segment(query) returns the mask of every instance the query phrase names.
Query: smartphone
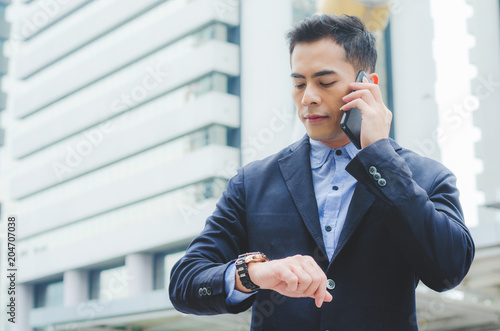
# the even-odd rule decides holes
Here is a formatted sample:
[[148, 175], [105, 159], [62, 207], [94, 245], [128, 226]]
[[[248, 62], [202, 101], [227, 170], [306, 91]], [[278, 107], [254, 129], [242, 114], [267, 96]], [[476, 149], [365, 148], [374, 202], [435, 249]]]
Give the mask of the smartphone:
[[[358, 108], [353, 108], [344, 112], [341, 120], [340, 127], [357, 148], [361, 150], [360, 132], [361, 134], [361, 123], [362, 119], [361, 112]], [[364, 71], [360, 71], [357, 77], [356, 82], [362, 82], [364, 76], [371, 83], [370, 79]]]

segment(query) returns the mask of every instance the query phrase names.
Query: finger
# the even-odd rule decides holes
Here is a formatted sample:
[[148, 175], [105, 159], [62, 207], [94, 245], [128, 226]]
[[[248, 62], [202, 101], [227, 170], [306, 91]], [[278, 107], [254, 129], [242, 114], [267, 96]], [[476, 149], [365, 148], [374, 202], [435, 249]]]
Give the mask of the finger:
[[295, 291], [297, 293], [305, 293], [309, 288], [313, 280], [311, 276], [312, 275], [309, 275], [307, 271], [302, 268], [304, 267], [297, 267], [293, 268], [293, 271], [298, 278], [298, 285]]
[[317, 307], [321, 307], [322, 303], [323, 303], [326, 291], [326, 286], [327, 280], [326, 276], [324, 272], [314, 261], [310, 261], [310, 263], [306, 263], [304, 268], [308, 273], [311, 276], [312, 280], [311, 284], [307, 290], [304, 294], [315, 299], [316, 305]]
[[362, 99], [368, 103], [366, 104], [373, 104], [377, 102], [371, 92], [365, 89], [366, 90], [359, 90], [352, 92], [348, 94], [342, 98], [342, 101], [346, 102], [346, 103], [359, 98]]
[[287, 288], [285, 288], [289, 291], [294, 292], [297, 290], [298, 284], [298, 279], [297, 275], [294, 274], [291, 269], [288, 269], [282, 273], [281, 274], [279, 278], [287, 284]]
[[352, 90], [369, 90], [377, 102], [381, 102], [383, 101], [381, 92], [379, 84], [375, 84], [367, 82], [354, 82], [349, 84]]
[[363, 110], [368, 108], [368, 104], [362, 99], [360, 99], [358, 98], [347, 103], [340, 108], [341, 111], [346, 111], [352, 108], [357, 108], [363, 111]]
[[325, 287], [318, 288], [317, 295], [314, 296], [316, 306], [319, 308], [321, 307], [324, 302], [331, 302], [333, 299], [332, 295], [326, 290], [326, 284]]
[[292, 291], [290, 291], [287, 289], [287, 285], [285, 282], [281, 282], [273, 288], [273, 290], [285, 296], [290, 297], [296, 298], [305, 297], [302, 295]]

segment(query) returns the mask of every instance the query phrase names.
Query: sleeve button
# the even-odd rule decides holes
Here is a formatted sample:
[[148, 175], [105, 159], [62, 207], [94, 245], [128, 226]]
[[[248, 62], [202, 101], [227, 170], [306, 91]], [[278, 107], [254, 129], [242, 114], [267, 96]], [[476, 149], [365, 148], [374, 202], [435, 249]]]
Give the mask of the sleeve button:
[[373, 174], [373, 178], [377, 181], [381, 179], [381, 175], [377, 172]]
[[369, 168], [369, 172], [372, 176], [375, 172], [376, 173], [377, 170], [376, 167], [372, 166]]
[[386, 180], [383, 178], [382, 178], [378, 180], [378, 185], [382, 187], [386, 186]]

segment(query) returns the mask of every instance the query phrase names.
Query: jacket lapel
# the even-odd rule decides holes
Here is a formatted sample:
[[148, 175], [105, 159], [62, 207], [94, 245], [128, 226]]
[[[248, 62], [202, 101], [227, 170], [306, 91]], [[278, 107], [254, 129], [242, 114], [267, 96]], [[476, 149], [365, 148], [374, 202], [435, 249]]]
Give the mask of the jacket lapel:
[[[320, 224], [318, 211], [312, 179], [312, 173], [310, 161], [310, 145], [307, 133], [301, 140], [290, 146], [291, 153], [279, 160], [280, 169], [287, 187], [301, 217], [320, 250], [326, 258], [327, 256]], [[358, 183], [349, 206], [345, 223], [340, 236], [338, 244], [330, 262], [330, 266], [346, 244], [358, 226], [364, 216], [375, 200], [375, 196], [367, 191], [363, 185]], [[402, 148], [391, 139], [390, 141], [396, 152]]]
[[[365, 186], [359, 183], [357, 185], [346, 216], [346, 220], [340, 236], [338, 244], [330, 262], [330, 266], [346, 244], [352, 235], [362, 219], [375, 200], [375, 196], [366, 190]], [[397, 153], [401, 148], [394, 140], [390, 139], [390, 143]]]
[[325, 246], [323, 241], [323, 237], [320, 225], [318, 210], [312, 178], [312, 172], [310, 162], [310, 149], [309, 138], [306, 134], [298, 143], [291, 146], [292, 152], [278, 161], [280, 169], [287, 187], [298, 211], [305, 225], [312, 236], [323, 255], [327, 257]]
[[347, 212], [346, 219], [337, 246], [330, 262], [330, 266], [342, 249], [348, 241], [358, 226], [363, 217], [375, 200], [374, 195], [368, 192], [362, 184], [358, 183], [357, 185]]

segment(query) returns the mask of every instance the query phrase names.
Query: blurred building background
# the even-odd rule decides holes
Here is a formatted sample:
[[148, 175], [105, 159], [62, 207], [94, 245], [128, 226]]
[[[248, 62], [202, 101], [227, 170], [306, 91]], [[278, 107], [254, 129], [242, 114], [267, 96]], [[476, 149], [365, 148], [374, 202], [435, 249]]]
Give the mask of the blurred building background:
[[[8, 323], [2, 313], [0, 329], [15, 331], [71, 330], [245, 330], [249, 328], [250, 313], [205, 317], [187, 316], [172, 309], [167, 293], [170, 268], [200, 229], [238, 167], [276, 152], [301, 137], [305, 132], [296, 116], [292, 100], [288, 49], [283, 35], [294, 23], [318, 11], [358, 13], [379, 36], [379, 69], [385, 102], [394, 113], [392, 136], [403, 146], [443, 162], [457, 174], [465, 215], [477, 246], [477, 255], [469, 275], [457, 289], [439, 295], [420, 285], [417, 290], [420, 330], [500, 330], [500, 177], [498, 173], [500, 132], [497, 128], [500, 121], [500, 13], [498, 0], [394, 0], [391, 5], [379, 0], [138, 0], [0, 0], [0, 225], [5, 230], [7, 216], [17, 215], [17, 324]], [[3, 230], [0, 245], [2, 273], [6, 270], [6, 236]], [[1, 277], [0, 306], [6, 306], [7, 277]]]

